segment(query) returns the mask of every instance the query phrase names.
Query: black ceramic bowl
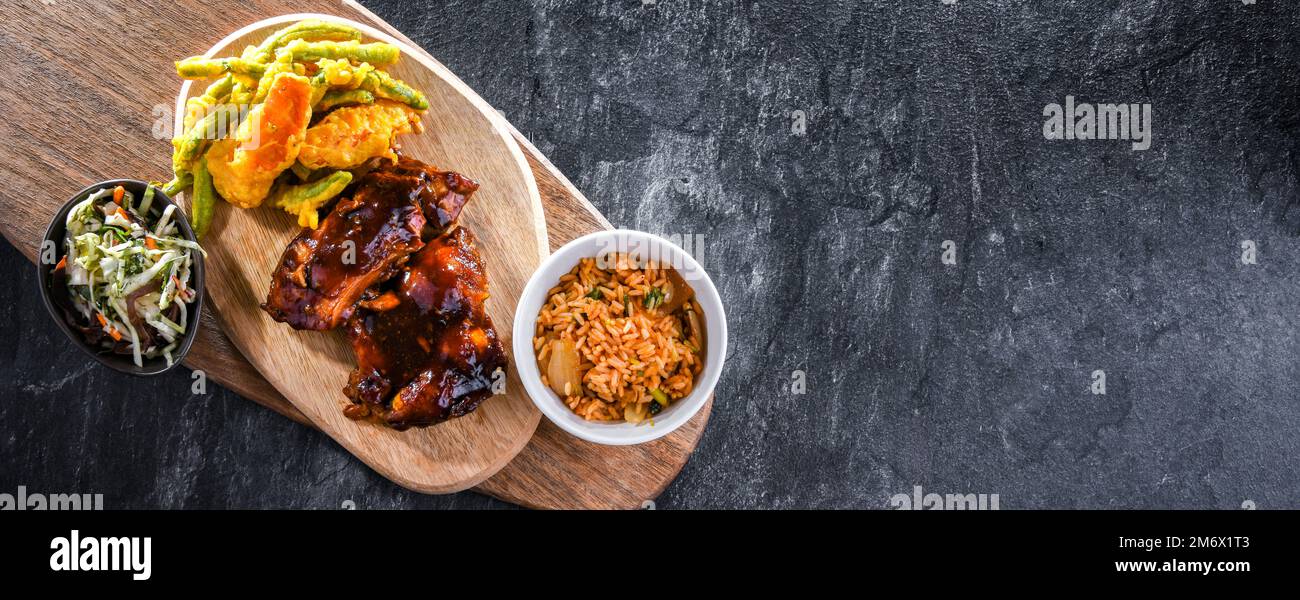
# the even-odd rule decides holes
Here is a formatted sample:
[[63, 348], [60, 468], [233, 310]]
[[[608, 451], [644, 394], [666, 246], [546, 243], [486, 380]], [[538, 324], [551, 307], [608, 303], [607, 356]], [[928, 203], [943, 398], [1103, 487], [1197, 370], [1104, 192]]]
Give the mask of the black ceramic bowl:
[[[55, 284], [53, 273], [57, 261], [66, 251], [64, 244], [67, 214], [72, 207], [97, 191], [121, 185], [137, 199], [142, 198], [148, 184], [142, 180], [118, 179], [93, 184], [80, 191], [67, 201], [54, 217], [47, 229], [37, 262], [38, 279], [44, 305], [59, 328], [77, 347], [99, 362], [117, 371], [134, 375], [147, 376], [161, 374], [180, 364], [190, 349], [196, 336], [205, 296], [203, 258], [199, 252], [194, 254], [190, 286], [198, 292], [195, 301], [189, 304], [186, 332], [173, 354], [173, 363], [170, 367], [164, 357], [144, 358], [142, 366], [137, 366], [130, 354], [116, 354], [109, 350], [88, 344], [79, 331], [73, 329], [63, 307], [70, 305], [67, 286]], [[155, 187], [154, 198], [147, 218], [152, 221], [160, 217], [165, 207], [174, 203], [167, 195]], [[193, 241], [197, 240], [183, 212], [178, 206], [172, 217], [184, 238]], [[54, 245], [52, 253], [45, 252], [51, 241]], [[55, 257], [53, 263], [45, 260], [51, 254]]]

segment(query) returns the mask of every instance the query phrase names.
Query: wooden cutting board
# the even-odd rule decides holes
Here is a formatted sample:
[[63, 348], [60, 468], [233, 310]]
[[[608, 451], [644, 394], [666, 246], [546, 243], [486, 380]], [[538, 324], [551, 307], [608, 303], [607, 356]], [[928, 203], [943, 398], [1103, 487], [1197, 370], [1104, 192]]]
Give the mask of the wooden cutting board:
[[[257, 370], [317, 427], [385, 477], [411, 489], [428, 493], [456, 492], [483, 481], [510, 461], [530, 439], [541, 416], [526, 392], [512, 363], [502, 389], [469, 414], [432, 427], [398, 431], [373, 423], [348, 419], [341, 411], [342, 396], [356, 363], [344, 332], [297, 331], [273, 320], [259, 307], [287, 244], [302, 230], [295, 217], [269, 206], [243, 211], [221, 202], [204, 243], [207, 299], [221, 317], [225, 332]], [[204, 55], [210, 57], [232, 57], [303, 18], [335, 21], [361, 30], [364, 40], [390, 43], [401, 49], [402, 59], [384, 68], [388, 74], [426, 93], [430, 105], [420, 118], [425, 132], [404, 135], [397, 139], [406, 155], [471, 177], [481, 183], [458, 222], [475, 236], [477, 249], [487, 267], [491, 295], [485, 307], [494, 323], [510, 323], [525, 284], [548, 252], [546, 229], [539, 195], [526, 160], [497, 113], [445, 67], [400, 40], [370, 26], [334, 15], [282, 15], [252, 23], [226, 36]], [[183, 84], [175, 107], [181, 114], [188, 99], [202, 95], [209, 81]], [[505, 325], [496, 328], [502, 345], [510, 348], [512, 332]], [[179, 115], [174, 120], [174, 130], [182, 127]], [[188, 210], [188, 198], [179, 203]]]
[[[0, 165], [4, 210], [0, 212], [0, 231], [30, 259], [34, 257], [45, 224], [66, 198], [89, 182], [120, 176], [162, 179], [169, 173], [170, 143], [151, 134], [181, 83], [171, 70], [172, 58], [202, 53], [228, 32], [270, 16], [307, 11], [333, 14], [373, 24], [400, 39], [405, 37], [358, 5], [324, 0], [276, 0], [252, 3], [183, 1], [158, 5], [121, 1], [49, 4], [34, 0], [0, 5], [0, 46], [22, 84], [0, 88], [0, 102], [10, 109], [0, 128], [0, 141], [11, 153]], [[680, 429], [656, 442], [628, 447], [600, 446], [572, 438], [543, 419], [530, 441], [510, 463], [474, 489], [523, 506], [550, 508], [587, 507], [635, 508], [656, 497], [681, 469], [703, 433], [711, 405]], [[199, 337], [186, 362], [228, 388], [300, 423], [311, 422], [268, 383], [230, 342], [221, 329], [219, 315], [205, 313]], [[551, 249], [585, 233], [611, 226], [554, 166], [514, 128], [506, 124], [533, 172], [544, 211]]]

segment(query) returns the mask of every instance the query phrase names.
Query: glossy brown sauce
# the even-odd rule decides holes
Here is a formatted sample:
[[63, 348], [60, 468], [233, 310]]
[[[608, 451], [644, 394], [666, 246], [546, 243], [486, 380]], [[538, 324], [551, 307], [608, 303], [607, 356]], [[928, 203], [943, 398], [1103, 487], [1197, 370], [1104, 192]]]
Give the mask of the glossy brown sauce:
[[351, 189], [351, 196], [339, 200], [317, 229], [305, 229], [288, 246], [274, 275], [267, 300], [262, 306], [274, 320], [288, 324], [296, 329], [331, 330], [346, 321], [367, 288], [393, 275], [393, 269], [412, 253], [424, 246], [424, 240], [443, 233], [455, 220], [478, 184], [457, 174], [440, 172], [412, 159], [402, 157], [397, 164], [389, 163], [364, 175]]
[[506, 355], [484, 306], [488, 296], [486, 271], [470, 231], [454, 224], [478, 184], [456, 173], [438, 171], [416, 160], [403, 157], [396, 164], [388, 162], [358, 179], [315, 230], [305, 229], [285, 248], [263, 308], [275, 319], [297, 329], [328, 330], [345, 323], [359, 365], [344, 392], [354, 403], [344, 410], [349, 417], [371, 419], [399, 429], [432, 424], [468, 413], [491, 394], [495, 377], [505, 377]]
[[494, 378], [504, 377], [506, 361], [505, 353], [486, 311], [487, 279], [482, 260], [474, 246], [474, 237], [467, 229], [460, 227], [434, 240], [418, 252], [379, 295], [393, 295], [398, 304], [387, 310], [360, 309], [348, 323], [348, 332], [359, 364], [351, 379], [348, 392], [358, 406], [350, 411], [350, 417], [376, 416], [395, 428], [427, 425], [470, 412], [492, 393]]

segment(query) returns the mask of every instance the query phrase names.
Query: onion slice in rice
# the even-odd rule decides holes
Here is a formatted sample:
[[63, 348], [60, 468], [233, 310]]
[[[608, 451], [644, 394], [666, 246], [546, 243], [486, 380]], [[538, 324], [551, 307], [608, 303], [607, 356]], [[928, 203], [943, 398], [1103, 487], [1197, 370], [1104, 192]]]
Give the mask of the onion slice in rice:
[[705, 331], [701, 323], [701, 319], [696, 310], [687, 310], [688, 321], [691, 328], [691, 335], [694, 335], [699, 341], [699, 348], [696, 349], [699, 356], [704, 356], [706, 352], [705, 344], [707, 343], [706, 338]]
[[693, 295], [693, 290], [675, 268], [669, 266], [664, 269], [669, 285], [665, 292], [663, 303], [659, 307], [663, 314], [671, 314], [683, 306]]
[[624, 407], [623, 415], [625, 421], [635, 424], [645, 420], [645, 406], [637, 403], [631, 403]]
[[557, 339], [552, 343], [549, 363], [547, 369], [547, 376], [552, 389], [561, 397], [582, 395], [581, 390], [582, 383], [580, 370], [581, 358], [572, 340], [566, 339]]

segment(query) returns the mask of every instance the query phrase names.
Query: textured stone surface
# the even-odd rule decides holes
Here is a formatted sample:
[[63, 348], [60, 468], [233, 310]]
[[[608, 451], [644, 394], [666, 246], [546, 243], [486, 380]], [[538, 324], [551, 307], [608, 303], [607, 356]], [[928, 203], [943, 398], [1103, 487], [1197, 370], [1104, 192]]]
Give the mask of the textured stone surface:
[[[1247, 499], [1264, 508], [1300, 507], [1300, 341], [1298, 100], [1300, 10], [1283, 2], [906, 2], [530, 2], [476, 1], [450, 4], [373, 1], [365, 3], [439, 57], [530, 137], [617, 226], [705, 237], [701, 254], [729, 307], [730, 353], [708, 432], [684, 472], [659, 500], [659, 507], [885, 507], [890, 496], [921, 484], [926, 491], [998, 493], [1001, 507], [1239, 507]], [[31, 267], [4, 244], [0, 302], [11, 316], [1, 321], [0, 486], [50, 492], [99, 491], [113, 507], [334, 507], [349, 499], [361, 507], [489, 507], [503, 504], [472, 493], [436, 498], [409, 493], [378, 477], [327, 439], [223, 390], [192, 397], [188, 372], [136, 381], [92, 365], [62, 339], [41, 309]], [[1153, 147], [1138, 153], [1122, 141], [1046, 141], [1041, 134], [1043, 106], [1068, 94], [1087, 102], [1150, 102], [1155, 116]], [[1242, 239], [1258, 243], [1259, 265], [1240, 263]], [[1090, 394], [1091, 372], [1107, 373], [1107, 395]], [[943, 240], [956, 242], [957, 265], [940, 263]], [[807, 372], [807, 394], [789, 391], [794, 370]], [[807, 115], [806, 135], [792, 135], [792, 110]], [[462, 24], [455, 36], [438, 33], [448, 19]]]

